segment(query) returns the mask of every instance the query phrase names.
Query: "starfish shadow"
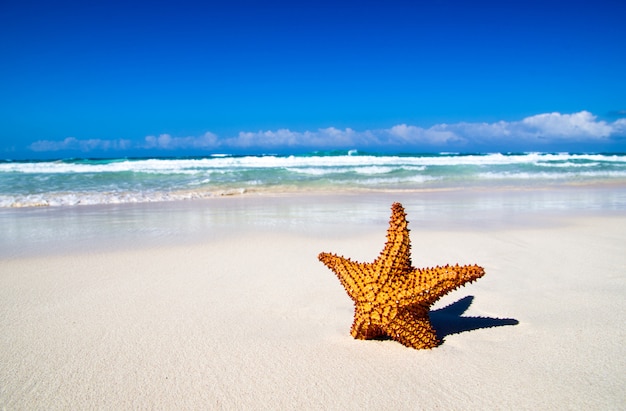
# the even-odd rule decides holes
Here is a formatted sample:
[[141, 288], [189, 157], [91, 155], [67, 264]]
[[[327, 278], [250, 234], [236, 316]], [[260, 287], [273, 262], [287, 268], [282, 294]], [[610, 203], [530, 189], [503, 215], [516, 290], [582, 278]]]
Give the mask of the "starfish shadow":
[[430, 312], [430, 320], [437, 334], [438, 339], [443, 342], [444, 338], [449, 335], [469, 331], [480, 329], [511, 325], [517, 325], [520, 321], [510, 318], [471, 317], [463, 317], [462, 315], [470, 306], [475, 296], [467, 296], [445, 307]]

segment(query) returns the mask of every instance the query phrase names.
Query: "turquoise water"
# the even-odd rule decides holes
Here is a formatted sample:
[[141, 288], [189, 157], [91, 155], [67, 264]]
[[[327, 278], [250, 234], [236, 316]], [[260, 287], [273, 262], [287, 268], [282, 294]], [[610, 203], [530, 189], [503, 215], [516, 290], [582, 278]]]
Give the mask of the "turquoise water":
[[446, 153], [426, 155], [378, 155], [352, 151], [288, 156], [242, 156], [220, 155], [192, 158], [168, 158], [68, 159], [52, 161], [0, 161], [0, 207], [68, 206], [83, 204], [102, 204], [135, 203], [212, 197], [222, 195], [237, 195], [254, 192], [265, 193], [300, 191], [408, 191], [491, 187], [532, 187], [605, 184], [626, 184], [626, 154], [577, 154], [563, 153], [481, 154], [463, 155]]

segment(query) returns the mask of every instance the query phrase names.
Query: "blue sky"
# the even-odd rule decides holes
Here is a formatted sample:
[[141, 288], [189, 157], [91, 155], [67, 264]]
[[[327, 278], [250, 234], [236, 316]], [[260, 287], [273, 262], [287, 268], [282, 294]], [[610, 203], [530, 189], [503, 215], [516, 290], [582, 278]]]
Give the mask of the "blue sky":
[[84, 156], [200, 155], [214, 153], [300, 152], [318, 149], [349, 149], [402, 152], [445, 151], [626, 151], [626, 4], [622, 1], [385, 1], [241, 1], [207, 2], [57, 1], [3, 0], [0, 4], [0, 157], [9, 158]]

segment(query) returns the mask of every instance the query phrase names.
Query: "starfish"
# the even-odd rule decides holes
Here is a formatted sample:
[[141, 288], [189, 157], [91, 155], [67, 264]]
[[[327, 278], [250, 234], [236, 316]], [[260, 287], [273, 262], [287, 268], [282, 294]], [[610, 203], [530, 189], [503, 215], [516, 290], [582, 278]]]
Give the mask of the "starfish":
[[376, 261], [369, 263], [360, 263], [331, 253], [321, 253], [317, 258], [336, 274], [355, 306], [354, 320], [351, 329], [351, 335], [356, 339], [372, 339], [386, 336], [406, 346], [417, 349], [429, 349], [441, 344], [429, 318], [429, 310], [433, 303], [449, 292], [484, 275], [484, 269], [478, 265], [432, 267], [419, 269], [412, 267], [410, 252], [410, 242], [408, 224], [403, 206], [399, 203], [393, 203], [386, 244]]

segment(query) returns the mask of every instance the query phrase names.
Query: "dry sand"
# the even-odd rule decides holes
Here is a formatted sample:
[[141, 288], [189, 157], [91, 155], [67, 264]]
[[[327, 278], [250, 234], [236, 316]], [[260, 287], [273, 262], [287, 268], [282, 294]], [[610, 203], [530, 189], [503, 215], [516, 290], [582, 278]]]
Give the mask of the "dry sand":
[[[373, 260], [383, 247], [390, 202], [379, 198], [367, 206], [381, 211], [362, 220], [340, 217], [365, 205], [353, 198], [281, 200], [300, 204], [301, 213], [287, 210], [290, 218], [276, 219], [276, 210], [252, 199], [225, 200], [218, 220], [199, 217], [207, 202], [188, 203], [180, 213], [166, 208], [167, 219], [136, 210], [159, 210], [157, 205], [105, 210], [105, 215], [86, 211], [61, 219], [62, 211], [34, 211], [17, 217], [25, 221], [37, 217], [53, 225], [54, 217], [70, 229], [74, 221], [85, 230], [105, 233], [99, 242], [88, 236], [71, 242], [59, 233], [61, 246], [49, 243], [48, 253], [36, 247], [0, 259], [0, 409], [531, 409], [624, 409], [626, 402], [626, 252], [626, 216], [619, 212], [553, 213], [543, 211], [524, 214], [517, 223], [506, 223], [507, 215], [460, 220], [425, 221], [418, 214], [417, 202], [405, 195], [413, 247], [413, 264], [418, 267], [450, 263], [478, 263], [486, 268], [486, 277], [443, 298], [435, 307], [433, 322], [445, 341], [434, 350], [415, 351], [392, 341], [357, 341], [349, 336], [353, 307], [336, 277], [315, 258], [320, 251], [332, 251], [361, 260]], [[132, 220], [148, 231], [126, 231], [120, 239], [103, 227], [103, 222]], [[306, 219], [314, 204], [326, 204]], [[343, 203], [337, 215], [324, 213]], [[267, 224], [249, 224], [264, 218]], [[331, 224], [320, 224], [326, 215]]]

